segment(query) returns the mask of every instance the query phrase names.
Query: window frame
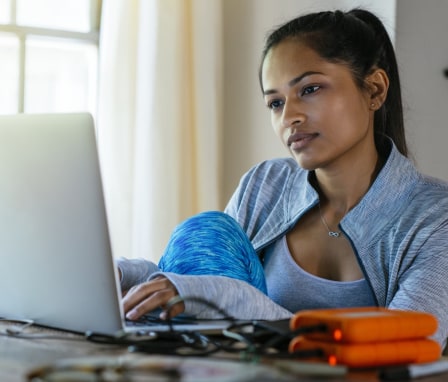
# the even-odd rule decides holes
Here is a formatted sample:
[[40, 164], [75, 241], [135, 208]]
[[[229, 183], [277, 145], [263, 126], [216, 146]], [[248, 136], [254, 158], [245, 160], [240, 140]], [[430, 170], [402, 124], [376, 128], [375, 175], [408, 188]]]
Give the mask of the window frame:
[[86, 32], [71, 31], [59, 29], [25, 26], [17, 25], [17, 0], [10, 0], [11, 7], [10, 10], [10, 23], [4, 24], [0, 23], [0, 32], [10, 34], [18, 38], [19, 44], [19, 54], [18, 58], [19, 66], [19, 75], [17, 109], [18, 113], [23, 113], [25, 109], [25, 89], [26, 85], [25, 80], [26, 54], [26, 41], [28, 37], [33, 36], [55, 38], [59, 38], [67, 40], [73, 40], [77, 43], [87, 42], [91, 44], [96, 45], [99, 49], [99, 38], [101, 22], [101, 18], [102, 0], [90, 0], [90, 30]]

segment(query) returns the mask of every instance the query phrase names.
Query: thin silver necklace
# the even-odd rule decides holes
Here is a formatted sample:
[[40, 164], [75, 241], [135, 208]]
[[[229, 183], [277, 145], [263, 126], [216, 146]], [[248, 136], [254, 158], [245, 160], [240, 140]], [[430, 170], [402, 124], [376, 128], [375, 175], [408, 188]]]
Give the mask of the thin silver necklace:
[[341, 232], [339, 231], [332, 231], [329, 227], [322, 213], [321, 208], [320, 201], [318, 204], [320, 217], [322, 222], [326, 228], [328, 232], [328, 236], [335, 238], [341, 237], [340, 236]]

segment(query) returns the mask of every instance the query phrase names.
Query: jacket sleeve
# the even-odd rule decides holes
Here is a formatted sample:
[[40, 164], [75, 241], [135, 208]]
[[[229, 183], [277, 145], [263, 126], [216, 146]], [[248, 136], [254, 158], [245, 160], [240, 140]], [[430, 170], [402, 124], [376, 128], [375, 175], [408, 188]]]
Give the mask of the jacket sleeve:
[[159, 267], [154, 263], [145, 259], [129, 259], [121, 257], [116, 260], [116, 264], [121, 273], [121, 277], [120, 284], [122, 291], [126, 291], [135, 285], [148, 281], [151, 275], [155, 273], [160, 271]]
[[421, 246], [412, 262], [400, 276], [397, 289], [388, 305], [388, 308], [420, 311], [427, 312], [435, 316], [438, 321], [438, 329], [433, 337], [444, 349], [448, 336], [448, 310], [447, 306], [448, 298], [448, 279], [447, 275], [448, 265], [448, 249], [447, 245], [448, 231], [448, 223], [445, 223], [430, 235]]
[[119, 258], [116, 262], [122, 276], [120, 283], [122, 290], [127, 290], [133, 286], [150, 280], [158, 275], [162, 275], [168, 278], [176, 288], [180, 296], [185, 299], [185, 313], [194, 315], [200, 318], [209, 319], [222, 318], [221, 314], [210, 306], [195, 300], [188, 300], [189, 297], [210, 302], [234, 318], [248, 320], [252, 319], [275, 320], [288, 318], [292, 316], [290, 312], [274, 302], [258, 289], [243, 281], [223, 276], [215, 276], [181, 275], [167, 272], [162, 273], [156, 264], [144, 259], [135, 259]]
[[[271, 320], [286, 319], [291, 317], [292, 313], [282, 307], [274, 302], [268, 297], [257, 289], [246, 282], [224, 276], [198, 276], [182, 275], [171, 273], [163, 273], [173, 284], [176, 288], [180, 296], [184, 299], [185, 307], [185, 313], [190, 314], [203, 319], [210, 319], [223, 318], [219, 311], [211, 306], [216, 306], [222, 311], [226, 312], [227, 315], [237, 319], [248, 320]], [[212, 305], [202, 303], [197, 300], [204, 300], [208, 302]], [[151, 277], [157, 277], [156, 273]]]

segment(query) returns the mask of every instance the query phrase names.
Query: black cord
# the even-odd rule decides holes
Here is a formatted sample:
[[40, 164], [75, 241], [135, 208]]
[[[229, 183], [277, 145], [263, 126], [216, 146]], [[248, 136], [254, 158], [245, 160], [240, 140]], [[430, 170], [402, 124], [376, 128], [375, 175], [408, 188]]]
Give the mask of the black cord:
[[[168, 326], [168, 330], [164, 332], [157, 332], [154, 338], [136, 338], [136, 336], [106, 336], [95, 333], [90, 333], [86, 336], [87, 340], [94, 342], [121, 345], [127, 346], [130, 352], [170, 354], [189, 356], [206, 356], [221, 351], [231, 353], [239, 353], [243, 358], [252, 360], [257, 357], [282, 358], [298, 358], [321, 357], [323, 352], [319, 349], [303, 350], [292, 353], [288, 352], [289, 342], [295, 337], [306, 333], [326, 331], [326, 327], [322, 325], [316, 325], [300, 328], [294, 331], [286, 330], [280, 331], [269, 324], [269, 321], [246, 321], [238, 320], [230, 315], [224, 310], [211, 301], [197, 297], [183, 297], [177, 296], [166, 304], [164, 308], [166, 320], [156, 320], [157, 324], [164, 323]], [[228, 320], [230, 324], [228, 328], [222, 331], [223, 340], [219, 340], [214, 336], [208, 336], [195, 331], [189, 331], [175, 330], [174, 325], [179, 322], [175, 317], [171, 317], [171, 311], [176, 304], [188, 301], [202, 304], [215, 311], [222, 317], [220, 319]]]
[[[287, 351], [288, 344], [295, 337], [309, 332], [326, 331], [325, 325], [317, 325], [299, 328], [295, 331], [285, 330], [281, 331], [270, 325], [268, 321], [246, 321], [238, 320], [230, 315], [224, 310], [211, 301], [196, 297], [183, 297], [177, 296], [166, 304], [165, 310], [167, 319], [163, 320], [151, 316], [150, 322], [160, 325], [164, 323], [169, 327], [167, 331], [158, 332], [152, 335], [146, 334], [139, 336], [138, 332], [134, 333], [120, 332], [115, 335], [109, 335], [92, 332], [86, 332], [84, 338], [89, 342], [112, 345], [125, 346], [132, 352], [137, 352], [193, 356], [206, 356], [221, 351], [232, 353], [240, 353], [243, 358], [252, 359], [258, 357], [295, 358], [318, 357], [322, 356], [322, 351], [318, 349], [302, 350], [292, 353]], [[182, 322], [187, 323], [192, 321], [188, 318], [171, 317], [170, 313], [175, 304], [186, 301], [200, 303], [217, 312], [224, 320], [228, 320], [230, 324], [228, 328], [222, 331], [223, 340], [219, 340], [214, 336], [208, 336], [195, 331], [174, 330], [174, 325]], [[7, 328], [4, 335], [33, 339], [44, 338], [71, 339], [61, 336], [50, 336], [46, 334], [32, 334], [22, 333], [23, 329], [33, 325], [33, 322], [20, 320], [21, 328]], [[79, 336], [76, 340], [82, 340]]]
[[233, 353], [241, 353], [244, 358], [262, 357], [287, 358], [299, 358], [322, 357], [324, 352], [320, 349], [300, 350], [292, 353], [288, 351], [289, 342], [294, 338], [300, 335], [315, 332], [323, 332], [327, 331], [327, 327], [322, 324], [313, 325], [299, 328], [294, 331], [286, 330], [280, 331], [269, 324], [269, 321], [244, 321], [238, 320], [230, 315], [224, 310], [211, 301], [197, 297], [184, 297], [176, 296], [171, 303], [168, 303], [165, 309], [168, 320], [170, 325], [170, 329], [174, 329], [171, 322], [170, 312], [173, 306], [180, 302], [190, 301], [202, 304], [213, 310], [217, 311], [222, 317], [222, 318], [234, 323], [221, 333], [226, 338], [226, 342], [210, 341], [215, 347], [212, 353], [219, 351], [223, 351]]
[[[307, 333], [318, 332], [324, 332], [327, 330], [326, 326], [321, 324], [308, 326], [300, 328], [294, 331], [285, 330], [281, 332], [274, 328], [269, 328], [269, 323], [265, 322], [260, 323], [256, 321], [252, 323], [254, 331], [251, 333], [245, 333], [244, 328], [244, 324], [235, 325], [222, 332], [225, 336], [233, 340], [227, 347], [225, 351], [243, 351], [246, 357], [250, 356], [252, 357], [261, 356], [271, 358], [295, 358], [322, 357], [323, 353], [321, 349], [302, 350], [292, 353], [288, 351], [288, 346], [291, 340], [296, 337]], [[241, 349], [241, 344], [245, 345], [245, 349]], [[257, 330], [258, 326], [261, 330]]]
[[176, 296], [169, 301], [168, 302], [164, 310], [166, 313], [168, 323], [171, 322], [171, 317], [170, 313], [172, 309], [177, 303], [184, 302], [189, 302], [198, 303], [203, 305], [213, 310], [222, 316], [220, 319], [228, 320], [234, 322], [238, 321], [234, 317], [228, 314], [225, 310], [221, 308], [216, 304], [206, 299], [199, 297], [190, 296], [184, 297]]

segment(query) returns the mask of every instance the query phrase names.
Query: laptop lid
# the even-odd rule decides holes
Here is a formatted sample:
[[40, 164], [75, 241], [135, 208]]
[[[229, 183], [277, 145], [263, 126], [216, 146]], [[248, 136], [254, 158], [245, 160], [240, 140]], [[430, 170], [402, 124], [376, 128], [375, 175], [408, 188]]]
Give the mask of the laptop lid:
[[[152, 325], [146, 328], [139, 326], [127, 327], [124, 322], [118, 278], [110, 243], [93, 119], [89, 113], [64, 113], [60, 114], [22, 114], [11, 116], [0, 116], [0, 262], [0, 317], [31, 320], [38, 324], [79, 332], [89, 331], [110, 334], [120, 331], [169, 330], [167, 325]], [[229, 322], [223, 319], [180, 325], [175, 325], [175, 329], [215, 332], [228, 326]]]
[[117, 295], [119, 288], [116, 281], [116, 271], [112, 260], [93, 120], [89, 114], [83, 113], [67, 114], [47, 114], [0, 116], [0, 262], [0, 316], [7, 318], [30, 319], [37, 323], [82, 332], [87, 330], [113, 332], [121, 327], [121, 309]]

